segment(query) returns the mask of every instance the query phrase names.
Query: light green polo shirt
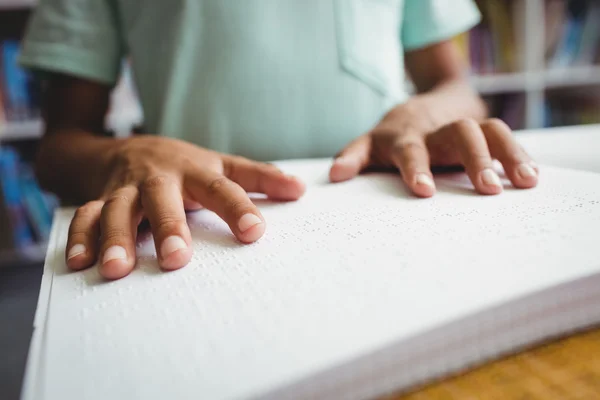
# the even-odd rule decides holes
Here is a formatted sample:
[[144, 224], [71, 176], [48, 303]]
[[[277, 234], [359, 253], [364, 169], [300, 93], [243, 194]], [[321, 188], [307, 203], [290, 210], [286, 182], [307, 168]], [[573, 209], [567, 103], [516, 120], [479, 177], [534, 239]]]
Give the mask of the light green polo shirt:
[[352, 139], [372, 128], [387, 110], [407, 99], [403, 57], [404, 52], [445, 40], [474, 26], [481, 16], [472, 0], [41, 0], [28, 28], [20, 60], [26, 66], [37, 70], [60, 72], [115, 85], [123, 58], [129, 57], [145, 118], [147, 132], [183, 139], [211, 149], [261, 160], [332, 156]]

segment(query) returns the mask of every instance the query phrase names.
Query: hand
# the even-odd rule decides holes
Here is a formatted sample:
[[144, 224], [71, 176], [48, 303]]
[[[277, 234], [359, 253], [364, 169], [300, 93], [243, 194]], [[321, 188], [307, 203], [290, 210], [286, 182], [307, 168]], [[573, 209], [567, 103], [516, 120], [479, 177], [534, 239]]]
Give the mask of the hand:
[[296, 200], [305, 192], [304, 184], [295, 178], [285, 175], [273, 165], [255, 162], [239, 157], [216, 153], [178, 140], [149, 136], [142, 136], [115, 142], [114, 152], [110, 155], [110, 173], [102, 184], [100, 199], [89, 202], [78, 209], [70, 227], [67, 246], [67, 264], [72, 269], [78, 270], [93, 265], [98, 257], [101, 261], [100, 272], [106, 278], [117, 279], [125, 276], [132, 271], [135, 264], [136, 235], [138, 226], [144, 217], [150, 221], [160, 266], [168, 270], [177, 269], [188, 263], [192, 255], [190, 232], [186, 222], [185, 208], [197, 208], [203, 206], [215, 212], [228, 224], [236, 237], [244, 243], [253, 242], [262, 236], [265, 230], [265, 222], [259, 210], [248, 197], [247, 192], [263, 193], [274, 200]]
[[484, 194], [498, 194], [502, 192], [501, 180], [492, 168], [492, 158], [501, 162], [507, 176], [516, 188], [531, 188], [537, 184], [539, 170], [536, 165], [516, 141], [509, 127], [499, 119], [489, 119], [480, 123], [470, 119], [459, 120], [434, 131], [427, 131], [426, 113], [410, 105], [402, 105], [388, 113], [378, 125], [368, 133], [356, 139], [337, 155], [330, 171], [330, 181], [337, 182], [351, 179], [367, 167], [396, 167], [400, 170], [403, 180], [413, 193], [421, 197], [432, 197], [435, 192], [435, 185], [432, 177], [431, 166], [442, 166], [463, 165], [477, 192]]

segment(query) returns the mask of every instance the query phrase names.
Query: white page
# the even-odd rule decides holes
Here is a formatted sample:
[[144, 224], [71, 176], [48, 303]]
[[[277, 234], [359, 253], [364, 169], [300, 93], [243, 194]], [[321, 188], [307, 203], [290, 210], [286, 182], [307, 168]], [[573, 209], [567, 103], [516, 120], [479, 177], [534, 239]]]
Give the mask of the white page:
[[483, 309], [556, 284], [599, 272], [600, 175], [544, 167], [539, 188], [525, 191], [508, 188], [501, 196], [477, 196], [463, 174], [436, 179], [439, 191], [433, 199], [417, 199], [406, 194], [397, 175], [366, 175], [349, 182], [333, 185], [326, 182], [328, 161], [282, 163], [283, 168], [304, 178], [309, 183], [306, 196], [296, 203], [272, 204], [263, 201], [260, 206], [268, 224], [266, 236], [252, 246], [237, 243], [225, 225], [211, 213], [203, 210], [192, 217], [195, 255], [189, 266], [176, 272], [161, 273], [154, 258], [151, 239], [146, 237], [139, 247], [141, 258], [132, 275], [115, 282], [103, 282], [95, 268], [72, 274], [65, 269], [63, 251], [70, 214], [57, 217], [56, 241], [52, 244], [54, 271], [42, 358], [40, 389], [46, 399], [166, 398], [189, 399], [243, 398], [268, 392], [401, 339]]

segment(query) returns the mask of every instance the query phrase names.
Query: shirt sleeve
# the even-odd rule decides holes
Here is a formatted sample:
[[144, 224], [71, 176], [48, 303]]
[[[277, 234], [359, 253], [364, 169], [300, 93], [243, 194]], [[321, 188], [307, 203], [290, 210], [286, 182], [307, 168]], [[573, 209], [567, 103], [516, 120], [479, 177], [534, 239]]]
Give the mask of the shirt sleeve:
[[23, 42], [19, 60], [22, 65], [37, 72], [58, 72], [114, 85], [118, 77], [124, 52], [117, 17], [116, 7], [112, 0], [42, 0], [38, 5], [29, 23]]
[[480, 21], [481, 15], [475, 3], [471, 0], [405, 0], [402, 21], [401, 38], [404, 50], [412, 50], [428, 46], [451, 38], [474, 27]]

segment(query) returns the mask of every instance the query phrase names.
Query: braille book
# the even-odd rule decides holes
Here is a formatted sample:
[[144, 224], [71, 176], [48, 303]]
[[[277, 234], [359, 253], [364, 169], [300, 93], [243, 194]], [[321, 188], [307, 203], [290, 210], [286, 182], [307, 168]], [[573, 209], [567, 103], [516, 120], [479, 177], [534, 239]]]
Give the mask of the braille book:
[[307, 182], [307, 194], [297, 202], [279, 203], [255, 199], [268, 224], [265, 236], [251, 246], [239, 243], [216, 215], [204, 209], [188, 216], [194, 240], [194, 258], [185, 268], [170, 273], [159, 270], [150, 234], [139, 235], [138, 264], [130, 275], [118, 281], [104, 281], [94, 267], [80, 272], [69, 272], [64, 262], [64, 249], [72, 210], [60, 210], [56, 216], [48, 250], [23, 393], [24, 400], [187, 399], [364, 399], [410, 388], [558, 336], [600, 323], [600, 174], [542, 166], [539, 187], [529, 190], [515, 190], [506, 179], [504, 193], [497, 196], [478, 196], [463, 172], [435, 176], [438, 193], [428, 200], [410, 196], [396, 173], [370, 173], [340, 184], [327, 183], [329, 160], [279, 162], [283, 171], [297, 175]]

